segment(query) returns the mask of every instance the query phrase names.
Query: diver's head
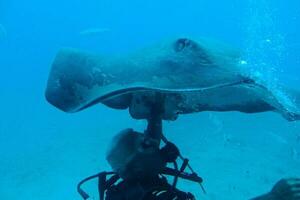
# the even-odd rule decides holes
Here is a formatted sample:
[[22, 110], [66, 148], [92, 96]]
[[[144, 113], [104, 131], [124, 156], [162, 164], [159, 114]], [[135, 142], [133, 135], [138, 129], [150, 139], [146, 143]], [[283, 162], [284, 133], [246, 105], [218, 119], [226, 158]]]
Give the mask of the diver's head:
[[115, 173], [116, 172], [122, 178], [127, 180], [132, 179], [142, 179], [150, 177], [156, 176], [165, 165], [165, 163], [162, 158], [159, 152], [159, 148], [155, 145], [151, 145], [151, 141], [145, 138], [144, 134], [135, 131], [131, 129], [125, 129], [115, 136], [112, 141], [107, 152], [106, 158]]

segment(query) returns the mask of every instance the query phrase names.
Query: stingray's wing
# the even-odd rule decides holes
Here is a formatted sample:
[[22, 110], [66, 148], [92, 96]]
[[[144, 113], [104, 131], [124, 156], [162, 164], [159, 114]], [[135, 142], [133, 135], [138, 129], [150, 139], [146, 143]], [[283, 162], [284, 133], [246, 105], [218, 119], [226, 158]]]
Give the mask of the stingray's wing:
[[[62, 49], [57, 55], [53, 63], [49, 77], [46, 92], [46, 99], [54, 106], [66, 112], [76, 112], [98, 103], [103, 102], [108, 99], [112, 99], [113, 97], [127, 93], [131, 90], [132, 91], [141, 90], [143, 85], [136, 82], [132, 81], [133, 77], [141, 77], [136, 70], [132, 71], [128, 70], [128, 62], [116, 57], [114, 58], [110, 58], [102, 56], [88, 54], [74, 49]], [[126, 108], [129, 106], [125, 104], [125, 99], [117, 105], [114, 101], [115, 108]]]
[[220, 89], [211, 90], [204, 93], [199, 98], [202, 104], [208, 106], [203, 106], [203, 110], [228, 111], [238, 111], [248, 113], [254, 113], [270, 111], [274, 111], [279, 113], [286, 119], [290, 121], [300, 120], [300, 104], [296, 100], [297, 96], [290, 93], [286, 93], [281, 90], [275, 88], [271, 89], [266, 86], [262, 83], [254, 81], [250, 81]]

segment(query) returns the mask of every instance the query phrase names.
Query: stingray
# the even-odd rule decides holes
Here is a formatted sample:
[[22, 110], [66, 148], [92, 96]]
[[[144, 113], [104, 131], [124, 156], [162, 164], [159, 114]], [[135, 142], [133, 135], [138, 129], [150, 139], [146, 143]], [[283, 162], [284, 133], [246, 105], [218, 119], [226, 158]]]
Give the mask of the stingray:
[[242, 65], [240, 52], [220, 43], [209, 40], [200, 39], [178, 38], [156, 44], [129, 54], [121, 55], [99, 55], [83, 52], [79, 50], [66, 48], [59, 51], [54, 60], [48, 81], [46, 92], [46, 99], [53, 105], [66, 112], [77, 112], [100, 103], [115, 109], [128, 109], [132, 117], [136, 119], [147, 119], [150, 114], [149, 106], [157, 101], [158, 93], [163, 107], [163, 120], [175, 120], [179, 115], [207, 111], [237, 111], [245, 113], [255, 113], [273, 111], [281, 114], [285, 119], [292, 121], [300, 119], [300, 111], [298, 105], [300, 95], [296, 92], [286, 94], [286, 91], [268, 87], [263, 81], [252, 77]]

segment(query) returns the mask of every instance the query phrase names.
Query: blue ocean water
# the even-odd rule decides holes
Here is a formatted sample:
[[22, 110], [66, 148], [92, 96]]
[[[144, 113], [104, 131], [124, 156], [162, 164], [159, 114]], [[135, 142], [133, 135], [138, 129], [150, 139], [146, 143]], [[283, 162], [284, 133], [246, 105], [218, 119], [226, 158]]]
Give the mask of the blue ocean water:
[[[0, 120], [0, 199], [80, 199], [75, 189], [78, 181], [89, 175], [110, 168], [105, 160], [105, 154], [108, 143], [113, 136], [122, 129], [130, 127], [143, 131], [146, 122], [131, 119], [127, 111], [113, 110], [100, 104], [77, 114], [67, 114], [58, 110], [46, 102], [44, 95], [47, 79], [54, 56], [61, 47], [72, 47], [94, 52], [121, 53], [136, 50], [159, 40], [171, 37], [194, 36], [213, 38], [235, 46], [244, 52], [244, 60], [254, 73], [267, 79], [270, 84], [282, 83], [293, 89], [299, 89], [300, 59], [300, 40], [298, 36], [300, 32], [300, 2], [296, 0], [247, 0], [217, 1], [175, 0], [171, 1], [147, 0], [143, 1], [133, 0], [92, 0], [82, 1], [76, 0], [30, 1], [0, 0], [0, 65], [1, 69], [0, 90], [1, 113]], [[244, 114], [234, 112], [226, 113], [206, 112], [181, 116], [176, 122], [165, 123], [164, 130], [169, 139], [178, 145], [185, 156], [189, 157], [193, 166], [205, 180], [204, 185], [208, 194], [204, 195], [198, 186], [187, 182], [181, 182], [180, 187], [196, 194], [197, 199], [248, 199], [268, 191], [275, 182], [283, 177], [300, 176], [300, 122], [288, 122], [276, 113]], [[92, 183], [86, 187], [94, 196], [97, 183]]]

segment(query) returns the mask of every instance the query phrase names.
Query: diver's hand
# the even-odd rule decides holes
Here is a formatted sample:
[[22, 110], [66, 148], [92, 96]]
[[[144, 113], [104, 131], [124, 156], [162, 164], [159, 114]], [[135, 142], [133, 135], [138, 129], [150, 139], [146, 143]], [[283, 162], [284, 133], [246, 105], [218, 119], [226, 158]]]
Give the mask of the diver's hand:
[[283, 179], [279, 181], [275, 184], [270, 192], [264, 195], [257, 197], [251, 200], [300, 200], [300, 179], [296, 178], [291, 178], [289, 179]]
[[177, 149], [176, 145], [170, 142], [167, 142], [166, 144], [160, 151], [163, 158], [166, 162], [172, 162], [176, 161], [176, 160], [180, 153], [178, 147]]
[[296, 178], [291, 178], [289, 179], [283, 179], [277, 182], [274, 186], [270, 193], [270, 195], [274, 197], [274, 200], [300, 200], [300, 179]]
[[253, 200], [300, 200], [300, 179], [296, 178], [292, 178], [288, 179], [282, 179], [275, 184], [271, 191], [271, 192], [268, 193], [259, 197], [252, 199]]

